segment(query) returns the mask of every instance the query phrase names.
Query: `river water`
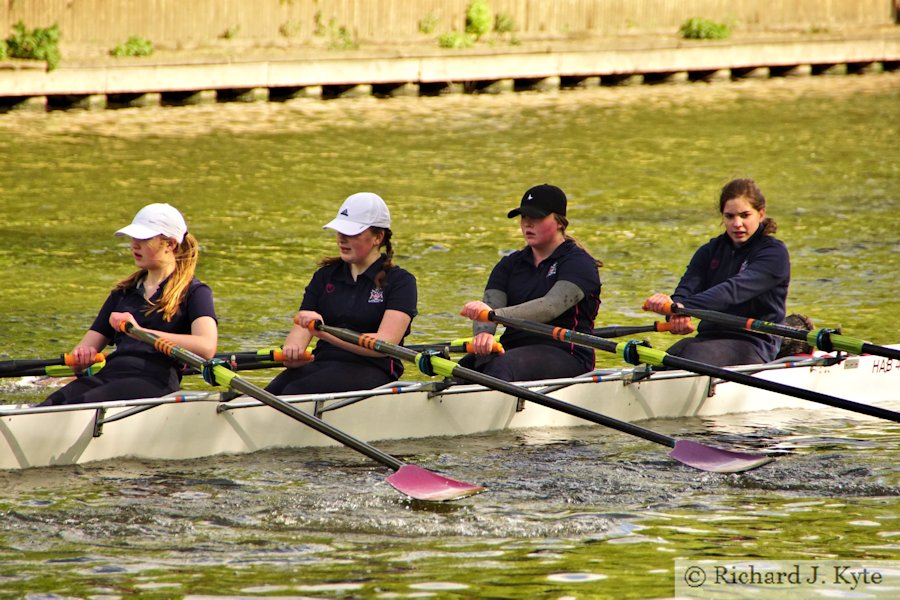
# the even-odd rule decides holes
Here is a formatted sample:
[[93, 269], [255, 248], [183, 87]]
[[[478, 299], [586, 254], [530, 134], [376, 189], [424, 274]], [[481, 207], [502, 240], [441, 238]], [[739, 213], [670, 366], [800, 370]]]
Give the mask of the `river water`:
[[[203, 248], [199, 276], [213, 287], [220, 317], [221, 351], [279, 345], [317, 259], [333, 253], [333, 238], [321, 230], [347, 194], [364, 190], [379, 192], [392, 208], [397, 261], [419, 278], [419, 310], [409, 342], [429, 342], [464, 336], [469, 327], [456, 313], [464, 301], [479, 297], [489, 270], [503, 252], [521, 245], [515, 223], [504, 216], [528, 186], [548, 181], [570, 195], [570, 232], [604, 262], [600, 325], [648, 323], [640, 302], [653, 291], [671, 291], [694, 248], [719, 232], [716, 193], [732, 177], [753, 177], [761, 184], [793, 260], [789, 309], [876, 343], [900, 342], [895, 312], [900, 220], [900, 77], [897, 73], [476, 96], [347, 100], [5, 115], [0, 118], [0, 360], [54, 356], [73, 347], [91, 321], [111, 284], [131, 269], [125, 242], [111, 234], [147, 202], [168, 201], [181, 208]], [[489, 493], [439, 506], [410, 502], [384, 483], [385, 469], [341, 447], [178, 462], [123, 461], [0, 473], [0, 594], [12, 596], [115, 597], [138, 593], [150, 597], [215, 596], [513, 598], [656, 598], [673, 596], [674, 560], [726, 556], [773, 560], [832, 559], [900, 560], [900, 427], [834, 410], [644, 423], [669, 435], [777, 452], [778, 462], [737, 476], [697, 472], [668, 459], [660, 447], [598, 427], [508, 432], [462, 438], [378, 443], [388, 453], [489, 486]], [[0, 380], [0, 396], [5, 402], [38, 400], [47, 393], [48, 381]], [[674, 338], [658, 333], [647, 338], [664, 349]], [[263, 384], [275, 373], [260, 371], [246, 377]], [[599, 356], [603, 366], [621, 365], [613, 356]]]

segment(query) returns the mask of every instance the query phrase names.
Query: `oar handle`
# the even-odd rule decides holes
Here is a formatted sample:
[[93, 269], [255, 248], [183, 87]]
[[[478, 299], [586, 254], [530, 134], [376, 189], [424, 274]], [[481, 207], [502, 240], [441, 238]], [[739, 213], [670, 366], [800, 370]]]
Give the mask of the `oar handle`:
[[[73, 367], [76, 365], [76, 360], [73, 354], [65, 353], [63, 356], [63, 362], [66, 366]], [[105, 362], [107, 356], [102, 352], [97, 352], [94, 359], [92, 364], [96, 364], [98, 363]]]
[[[283, 349], [279, 348], [272, 348], [255, 351], [225, 352], [216, 353], [215, 357], [223, 359], [233, 366], [242, 367], [246, 364], [256, 364], [267, 361], [277, 363], [284, 363]], [[302, 360], [308, 361], [314, 359], [311, 350], [307, 349], [302, 356]]]
[[[0, 376], [21, 376], [19, 373], [47, 367], [62, 366], [74, 367], [76, 363], [73, 355], [66, 353], [56, 358], [50, 359], [20, 359], [4, 361], [0, 361]], [[105, 361], [107, 357], [102, 352], [98, 352], [95, 357], [94, 364], [101, 363]]]
[[[490, 353], [503, 354], [505, 350], [500, 342], [494, 341], [491, 347]], [[466, 341], [462, 346], [464, 352], [469, 353], [474, 353], [474, 346], [472, 341]], [[453, 346], [451, 346], [452, 351]]]
[[671, 325], [665, 321], [658, 321], [649, 325], [639, 326], [606, 326], [593, 329], [591, 333], [596, 336], [608, 338], [623, 337], [648, 332], [663, 332], [670, 331]]

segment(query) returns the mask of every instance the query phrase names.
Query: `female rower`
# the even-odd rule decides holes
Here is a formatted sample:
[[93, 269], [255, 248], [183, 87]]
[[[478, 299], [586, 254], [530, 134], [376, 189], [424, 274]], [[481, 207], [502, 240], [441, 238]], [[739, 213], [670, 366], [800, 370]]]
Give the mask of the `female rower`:
[[[583, 247], [567, 234], [567, 197], [559, 187], [543, 184], [531, 188], [523, 196], [519, 207], [508, 212], [509, 219], [520, 215], [520, 228], [527, 246], [502, 258], [490, 273], [482, 301], [470, 301], [461, 309], [461, 315], [476, 320], [484, 310], [493, 310], [497, 315], [541, 322], [586, 333], [591, 331], [599, 309], [601, 284], [598, 269], [602, 264], [591, 256]], [[511, 328], [506, 329], [500, 340], [505, 352], [501, 354], [491, 354], [497, 324], [476, 322], [473, 327], [473, 353], [462, 358], [460, 364], [507, 381], [565, 377], [577, 375], [594, 369], [594, 350], [556, 341], [551, 338]]]
[[[131, 237], [131, 253], [138, 270], [116, 283], [89, 330], [71, 352], [76, 362], [75, 369], [81, 376], [47, 397], [42, 406], [163, 396], [180, 388], [181, 366], [146, 343], [119, 331], [122, 322], [129, 322], [208, 359], [214, 357], [218, 339], [217, 322], [211, 289], [194, 276], [198, 255], [198, 244], [178, 210], [168, 204], [156, 203], [143, 207], [128, 226], [118, 230], [115, 235]], [[109, 344], [117, 346], [101, 370], [94, 374], [89, 371], [97, 354]]]
[[[687, 308], [706, 309], [778, 323], [784, 321], [790, 276], [790, 261], [786, 245], [772, 236], [776, 230], [776, 223], [766, 215], [766, 200], [756, 183], [750, 179], [736, 179], [723, 186], [719, 201], [719, 211], [722, 215], [725, 232], [699, 248], [694, 255], [673, 294], [655, 293], [646, 300], [644, 306], [646, 310], [662, 312], [668, 302]], [[667, 350], [670, 354], [718, 366], [761, 363], [773, 360], [779, 352], [780, 338], [755, 332], [735, 330], [702, 320], [697, 328], [697, 336], [680, 340]], [[675, 315], [670, 318], [671, 333], [683, 335], [695, 331], [689, 316]]]
[[[284, 364], [287, 368], [270, 382], [266, 390], [277, 395], [287, 395], [371, 389], [398, 379], [404, 370], [400, 361], [308, 328], [311, 321], [320, 320], [329, 325], [346, 328], [362, 333], [373, 333], [380, 339], [399, 345], [410, 332], [410, 325], [417, 312], [417, 284], [413, 275], [394, 264], [390, 212], [382, 198], [373, 193], [361, 192], [349, 196], [342, 204], [336, 217], [322, 228], [335, 230], [339, 256], [323, 259], [306, 288], [294, 326], [287, 336], [283, 346]], [[310, 360], [303, 358], [313, 335], [319, 338]]]

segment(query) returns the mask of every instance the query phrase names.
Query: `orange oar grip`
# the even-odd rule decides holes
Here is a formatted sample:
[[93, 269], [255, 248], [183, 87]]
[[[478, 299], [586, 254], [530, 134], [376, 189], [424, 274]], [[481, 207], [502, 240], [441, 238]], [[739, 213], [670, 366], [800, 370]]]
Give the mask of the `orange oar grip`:
[[[68, 353], [64, 353], [64, 362], [67, 366], [71, 367], [75, 366], [75, 360], [74, 356]], [[94, 364], [102, 362], [106, 360], [105, 354], [101, 352], [97, 352], [94, 359]]]
[[655, 323], [656, 331], [659, 332], [663, 332], [670, 331], [671, 329], [671, 324], [668, 322], [657, 322]]
[[[312, 320], [307, 324], [306, 328], [314, 332], [316, 331], [316, 320]], [[300, 322], [299, 313], [293, 317], [293, 323], [299, 326]]]
[[480, 312], [474, 320], [476, 321], [483, 322], [488, 322], [490, 321], [489, 316], [490, 311], [486, 309]]
[[[501, 343], [495, 341], [491, 349], [491, 352], [501, 354], [505, 352], [505, 351]], [[473, 353], [474, 351], [473, 346], [471, 341], [464, 342], [464, 349], [466, 353]]]
[[[275, 362], [284, 362], [284, 357], [282, 349], [274, 349], [271, 353], [271, 360]], [[305, 360], [308, 361], [313, 359], [312, 353], [308, 350], [301, 356], [301, 360]]]
[[[674, 314], [672, 311], [672, 302], [667, 302], [660, 311], [653, 311], [659, 314], [669, 315]], [[651, 310], [647, 302], [642, 305], [642, 310], [649, 311]]]

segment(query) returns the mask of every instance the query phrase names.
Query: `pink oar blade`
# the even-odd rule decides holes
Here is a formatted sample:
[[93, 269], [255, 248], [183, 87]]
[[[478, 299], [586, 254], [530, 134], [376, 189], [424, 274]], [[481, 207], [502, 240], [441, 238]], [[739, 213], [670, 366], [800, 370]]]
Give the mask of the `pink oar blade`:
[[774, 461], [772, 457], [756, 454], [738, 452], [716, 448], [688, 440], [678, 440], [669, 456], [682, 463], [705, 471], [727, 473], [743, 472], [757, 468]]
[[447, 501], [456, 500], [483, 492], [486, 488], [442, 476], [416, 465], [406, 464], [386, 478], [387, 482], [397, 490], [415, 499], [429, 501]]

